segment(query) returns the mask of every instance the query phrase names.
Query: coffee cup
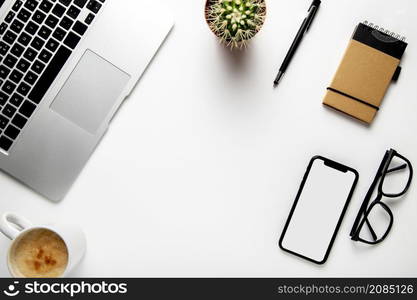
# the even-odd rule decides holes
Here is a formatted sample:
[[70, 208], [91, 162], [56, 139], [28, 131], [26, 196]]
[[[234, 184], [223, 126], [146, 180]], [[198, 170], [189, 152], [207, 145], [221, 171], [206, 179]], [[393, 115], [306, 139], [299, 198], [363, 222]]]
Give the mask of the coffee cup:
[[68, 276], [80, 262], [84, 255], [86, 248], [86, 241], [85, 236], [81, 229], [74, 226], [60, 224], [52, 225], [44, 225], [36, 226], [23, 217], [10, 213], [4, 213], [0, 219], [0, 231], [12, 241], [7, 254], [7, 263], [10, 274], [14, 277], [19, 278], [55, 278]]

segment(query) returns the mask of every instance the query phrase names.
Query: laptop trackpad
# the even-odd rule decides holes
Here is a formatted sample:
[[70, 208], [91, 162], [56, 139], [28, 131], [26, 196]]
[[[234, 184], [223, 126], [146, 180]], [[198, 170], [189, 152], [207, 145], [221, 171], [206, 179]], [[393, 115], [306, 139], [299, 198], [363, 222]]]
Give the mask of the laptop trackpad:
[[88, 49], [81, 58], [77, 65], [51, 105], [51, 109], [92, 134], [95, 134], [107, 116], [129, 81], [130, 76], [112, 64]]

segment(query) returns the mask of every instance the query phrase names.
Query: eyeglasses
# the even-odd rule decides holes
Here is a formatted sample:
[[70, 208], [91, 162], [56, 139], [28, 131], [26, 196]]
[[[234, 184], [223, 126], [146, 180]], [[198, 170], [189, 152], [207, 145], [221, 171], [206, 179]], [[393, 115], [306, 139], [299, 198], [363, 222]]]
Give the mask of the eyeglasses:
[[[394, 218], [391, 210], [386, 203], [382, 202], [383, 197], [396, 199], [404, 195], [410, 187], [413, 175], [413, 169], [410, 161], [395, 150], [391, 149], [386, 152], [373, 182], [367, 193], [353, 225], [350, 235], [352, 240], [374, 245], [383, 241], [388, 235], [392, 227]], [[370, 204], [370, 202], [376, 191], [376, 196]], [[364, 230], [366, 224], [368, 231]], [[378, 188], [375, 192], [375, 190], [378, 184]]]

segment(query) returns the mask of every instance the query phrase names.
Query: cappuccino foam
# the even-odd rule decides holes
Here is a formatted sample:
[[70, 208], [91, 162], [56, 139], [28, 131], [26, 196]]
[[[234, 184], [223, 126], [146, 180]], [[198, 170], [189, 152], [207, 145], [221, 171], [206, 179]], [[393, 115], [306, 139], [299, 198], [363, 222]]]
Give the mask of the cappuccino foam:
[[39, 278], [48, 278], [59, 277], [65, 272], [68, 262], [68, 251], [65, 242], [55, 233], [47, 229], [35, 229], [24, 234], [11, 250], [10, 259], [11, 266], [15, 274], [20, 277]]

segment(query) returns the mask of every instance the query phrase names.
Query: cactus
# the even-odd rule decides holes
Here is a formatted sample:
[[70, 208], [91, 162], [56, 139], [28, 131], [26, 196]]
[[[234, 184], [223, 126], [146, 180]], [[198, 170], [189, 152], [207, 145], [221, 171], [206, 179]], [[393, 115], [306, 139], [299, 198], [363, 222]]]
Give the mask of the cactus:
[[246, 46], [247, 41], [254, 37], [261, 28], [265, 20], [266, 12], [265, 0], [211, 0], [208, 4], [206, 14], [208, 23], [212, 31], [219, 37], [221, 42], [225, 43], [229, 48], [241, 48]]

